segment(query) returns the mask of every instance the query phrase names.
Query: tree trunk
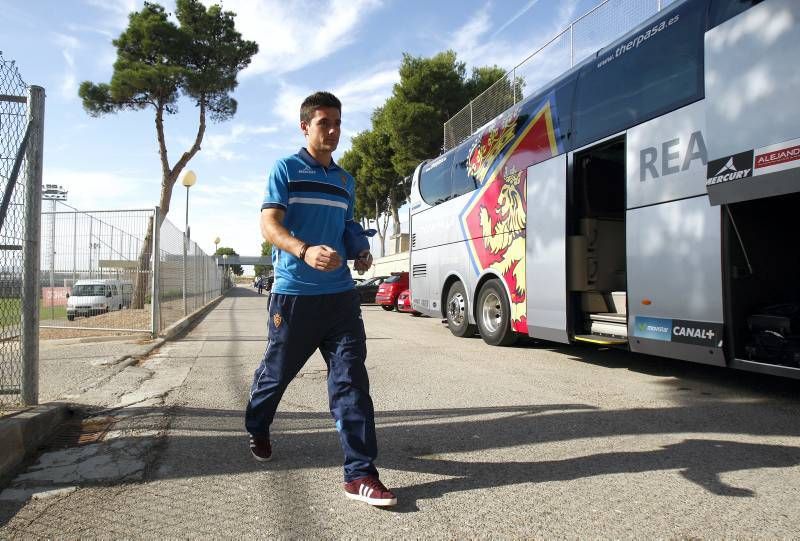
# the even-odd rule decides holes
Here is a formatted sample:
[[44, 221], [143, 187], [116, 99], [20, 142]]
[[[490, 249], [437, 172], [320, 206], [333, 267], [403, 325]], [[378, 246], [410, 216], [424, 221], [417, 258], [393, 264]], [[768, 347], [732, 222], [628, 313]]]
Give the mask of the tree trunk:
[[[200, 150], [206, 126], [205, 114], [206, 110], [206, 96], [201, 96], [199, 100], [199, 125], [195, 140], [189, 150], [185, 152], [174, 166], [170, 169], [164, 131], [163, 115], [165, 110], [165, 104], [161, 102], [156, 103], [156, 115], [155, 120], [160, 157], [162, 168], [162, 180], [159, 201], [159, 219], [155, 227], [160, 228], [169, 210], [173, 188], [179, 175], [196, 153]], [[149, 223], [143, 244], [138, 257], [138, 272], [132, 302], [132, 308], [143, 309], [149, 281], [150, 261], [152, 253], [153, 229], [154, 225], [152, 218]]]
[[379, 203], [377, 199], [375, 201], [375, 218], [377, 233], [380, 240], [380, 257], [385, 257], [385, 227], [381, 229], [380, 222], [380, 218]]
[[393, 199], [390, 203], [391, 212], [393, 223], [393, 235], [395, 237], [401, 233], [401, 228], [398, 207], [397, 203]]
[[138, 257], [137, 264], [137, 271], [135, 279], [131, 304], [131, 308], [136, 309], [143, 309], [148, 291], [148, 286], [150, 282], [150, 273], [151, 269], [150, 262], [152, 250], [153, 234], [153, 216], [148, 220], [148, 225], [143, 244]]

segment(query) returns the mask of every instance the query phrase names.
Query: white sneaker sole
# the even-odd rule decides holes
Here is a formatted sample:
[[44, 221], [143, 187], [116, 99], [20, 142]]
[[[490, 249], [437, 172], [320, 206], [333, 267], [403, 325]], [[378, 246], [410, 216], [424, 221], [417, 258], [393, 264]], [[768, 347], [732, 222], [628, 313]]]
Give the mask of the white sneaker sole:
[[364, 502], [370, 505], [382, 507], [394, 506], [397, 502], [396, 498], [389, 499], [385, 499], [369, 498], [365, 496], [361, 496], [357, 494], [352, 494], [345, 491], [344, 493], [347, 498], [355, 500]]
[[267, 462], [271, 461], [272, 456], [271, 456], [268, 458], [262, 458], [258, 456], [251, 450], [251, 454], [254, 459], [259, 462]]

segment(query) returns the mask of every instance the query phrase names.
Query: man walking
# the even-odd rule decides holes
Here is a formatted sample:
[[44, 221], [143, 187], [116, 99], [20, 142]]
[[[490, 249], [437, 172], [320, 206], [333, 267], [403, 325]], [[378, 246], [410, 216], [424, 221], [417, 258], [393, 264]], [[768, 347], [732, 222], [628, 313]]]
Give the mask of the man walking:
[[[344, 453], [344, 490], [347, 497], [378, 506], [396, 505], [396, 496], [380, 482], [374, 463], [377, 453], [373, 406], [365, 364], [366, 340], [358, 294], [354, 291], [352, 277], [346, 263], [343, 237], [346, 221], [353, 220], [355, 190], [353, 177], [334, 163], [331, 156], [338, 144], [341, 131], [341, 102], [329, 92], [318, 92], [304, 99], [300, 111], [300, 126], [308, 145], [293, 155], [276, 162], [269, 177], [261, 213], [262, 236], [273, 244], [274, 281], [269, 307], [269, 337], [266, 352], [255, 373], [245, 417], [252, 456], [259, 461], [269, 461], [273, 455], [268, 431], [284, 391], [315, 350], [319, 349], [328, 367], [328, 391], [330, 408]], [[368, 270], [373, 257], [366, 249], [354, 263], [355, 270]]]

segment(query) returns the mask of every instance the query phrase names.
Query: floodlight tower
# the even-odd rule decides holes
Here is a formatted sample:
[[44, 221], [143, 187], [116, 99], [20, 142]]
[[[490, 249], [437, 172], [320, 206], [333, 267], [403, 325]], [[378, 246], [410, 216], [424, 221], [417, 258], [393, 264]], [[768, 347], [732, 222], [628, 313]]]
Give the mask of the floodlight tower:
[[50, 229], [49, 244], [48, 250], [50, 255], [50, 265], [49, 265], [51, 296], [53, 295], [54, 279], [55, 240], [55, 232], [56, 218], [55, 214], [58, 201], [66, 201], [68, 191], [62, 185], [50, 184], [42, 184], [42, 199], [51, 201]]

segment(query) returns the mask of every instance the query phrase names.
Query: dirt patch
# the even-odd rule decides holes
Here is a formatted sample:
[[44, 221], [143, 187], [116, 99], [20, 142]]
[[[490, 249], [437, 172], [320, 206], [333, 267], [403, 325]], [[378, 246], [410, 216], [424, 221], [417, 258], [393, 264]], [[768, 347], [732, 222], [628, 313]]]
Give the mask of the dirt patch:
[[[135, 330], [149, 331], [151, 327], [151, 313], [148, 305], [143, 309], [126, 309], [88, 317], [79, 317], [72, 321], [65, 319], [43, 319], [40, 328], [40, 340], [45, 340], [92, 336], [113, 336], [140, 335]], [[134, 331], [120, 331], [107, 329], [131, 329]], [[70, 328], [50, 328], [50, 326], [68, 327]]]
[[[85, 329], [80, 328], [66, 329], [40, 328], [40, 340], [52, 340], [72, 338], [79, 338], [93, 336], [103, 337], [106, 336], [142, 336], [144, 332], [128, 331], [110, 331], [99, 329]], [[149, 334], [147, 339], [149, 340]]]

